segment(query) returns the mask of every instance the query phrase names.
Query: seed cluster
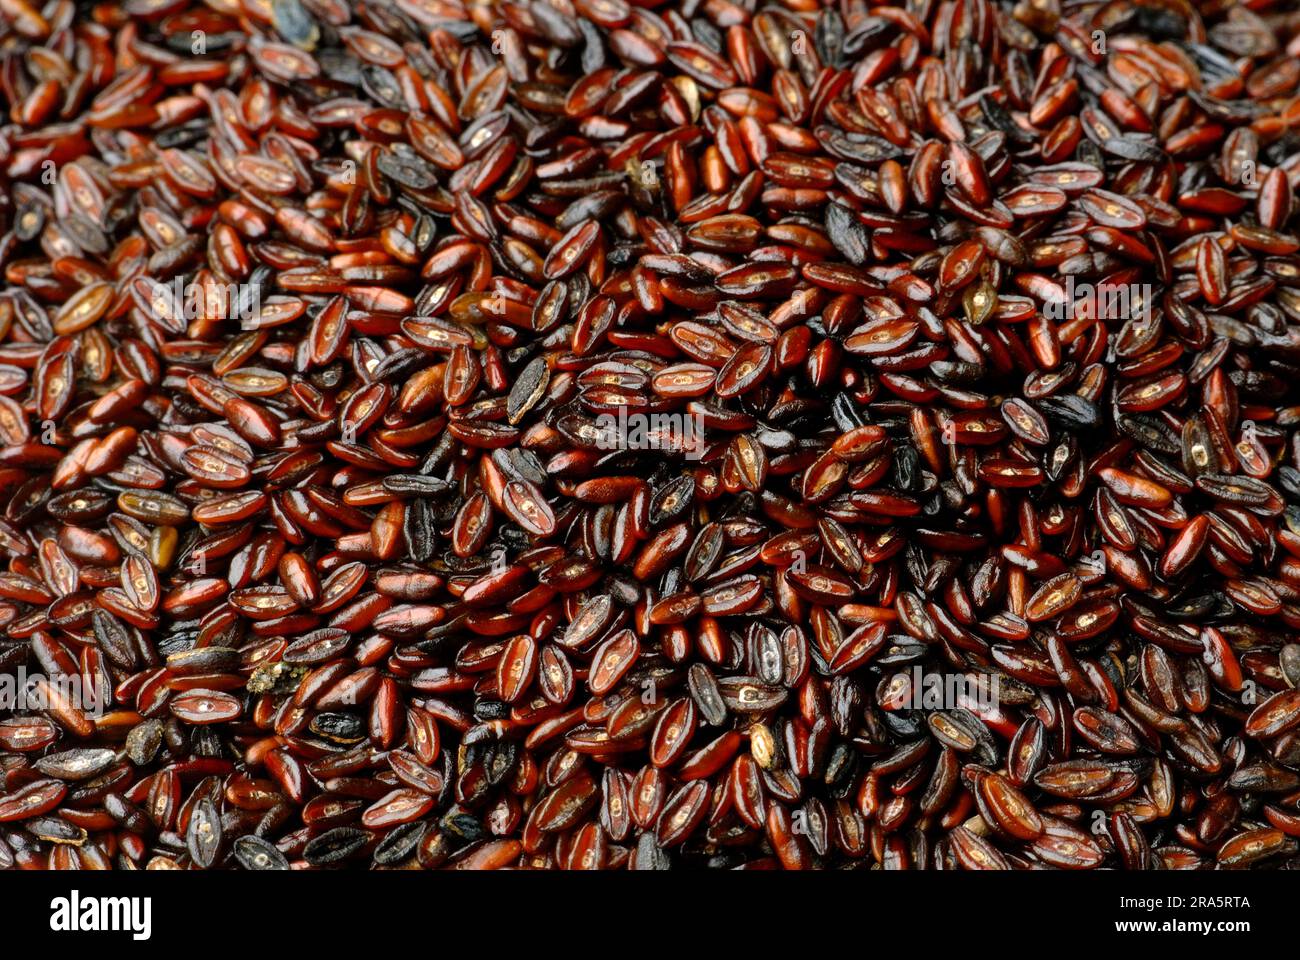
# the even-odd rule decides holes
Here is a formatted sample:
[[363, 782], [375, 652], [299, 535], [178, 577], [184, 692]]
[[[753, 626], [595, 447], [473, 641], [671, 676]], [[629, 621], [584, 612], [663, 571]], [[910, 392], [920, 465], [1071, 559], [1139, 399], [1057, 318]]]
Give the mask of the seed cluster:
[[1292, 232], [1300, 160], [1300, 17], [1286, 0], [899, 0], [364, 0], [0, 0], [0, 268], [0, 679], [11, 680], [0, 722], [0, 866], [28, 868], [407, 867], [913, 869], [1282, 867], [1300, 857], [1300, 240]]

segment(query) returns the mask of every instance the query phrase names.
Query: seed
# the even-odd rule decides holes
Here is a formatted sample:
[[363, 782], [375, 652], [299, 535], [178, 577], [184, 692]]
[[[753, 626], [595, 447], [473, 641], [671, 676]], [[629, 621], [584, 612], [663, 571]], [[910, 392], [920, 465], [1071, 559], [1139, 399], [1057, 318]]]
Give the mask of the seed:
[[345, 861], [362, 849], [369, 842], [370, 836], [366, 831], [349, 827], [336, 827], [310, 840], [303, 849], [302, 855], [306, 861], [314, 866], [329, 866]]
[[1021, 792], [1004, 777], [998, 774], [988, 774], [981, 779], [979, 787], [984, 802], [1001, 828], [1021, 840], [1033, 840], [1043, 832], [1042, 821], [1030, 802]]
[[36, 768], [46, 775], [63, 780], [77, 781], [90, 779], [100, 774], [114, 762], [115, 756], [112, 750], [97, 748], [74, 748], [74, 749], [44, 756], [35, 761]]
[[1300, 644], [1289, 643], [1283, 646], [1279, 654], [1279, 666], [1282, 674], [1289, 686], [1294, 687], [1300, 686]]
[[1276, 694], [1257, 706], [1246, 719], [1244, 730], [1248, 735], [1255, 737], [1272, 737], [1284, 732], [1300, 724], [1300, 690], [1290, 689]]
[[966, 826], [957, 826], [947, 835], [952, 851], [963, 868], [970, 870], [1004, 870], [1010, 868], [1005, 859], [989, 842], [973, 833]]
[[25, 820], [41, 815], [55, 809], [68, 791], [64, 784], [51, 780], [38, 780], [0, 798], [0, 822]]
[[289, 862], [275, 846], [261, 837], [250, 834], [238, 838], [233, 845], [234, 855], [245, 869], [254, 870], [290, 870]]
[[226, 722], [240, 715], [242, 707], [238, 699], [227, 694], [209, 690], [191, 690], [174, 699], [169, 706], [173, 715], [186, 722], [194, 724], [208, 724]]
[[196, 865], [205, 869], [213, 866], [222, 843], [222, 826], [211, 796], [204, 798], [196, 805], [191, 813], [186, 838], [187, 848]]
[[1046, 620], [1070, 608], [1081, 594], [1081, 582], [1072, 574], [1066, 573], [1044, 582], [1026, 603], [1025, 612], [1026, 618], [1032, 621]]
[[1295, 853], [1296, 841], [1286, 836], [1282, 831], [1268, 828], [1244, 831], [1219, 848], [1217, 859], [1222, 866], [1229, 868], [1240, 868], [1282, 854]]

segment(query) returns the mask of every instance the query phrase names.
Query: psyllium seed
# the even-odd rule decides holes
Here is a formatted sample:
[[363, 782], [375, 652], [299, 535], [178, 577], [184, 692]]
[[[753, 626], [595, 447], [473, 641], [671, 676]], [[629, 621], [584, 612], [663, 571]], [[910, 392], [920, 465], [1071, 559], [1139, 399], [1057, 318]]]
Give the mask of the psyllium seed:
[[631, 5], [624, 0], [412, 1], [396, 5], [276, 0], [272, 6], [0, 0], [0, 268], [0, 672], [0, 866], [8, 868], [361, 869], [388, 868], [1187, 869], [1296, 867], [1300, 808], [1300, 241], [1295, 230], [1300, 19], [1283, 4], [921, 2]]

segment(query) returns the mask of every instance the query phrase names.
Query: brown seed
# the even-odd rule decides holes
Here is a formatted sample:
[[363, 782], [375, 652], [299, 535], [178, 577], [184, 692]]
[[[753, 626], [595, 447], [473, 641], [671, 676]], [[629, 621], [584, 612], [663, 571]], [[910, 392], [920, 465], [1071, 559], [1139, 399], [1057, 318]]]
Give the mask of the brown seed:
[[1300, 723], [1300, 691], [1286, 690], [1273, 695], [1255, 708], [1246, 719], [1244, 730], [1248, 735], [1255, 737], [1272, 737], [1291, 729]]

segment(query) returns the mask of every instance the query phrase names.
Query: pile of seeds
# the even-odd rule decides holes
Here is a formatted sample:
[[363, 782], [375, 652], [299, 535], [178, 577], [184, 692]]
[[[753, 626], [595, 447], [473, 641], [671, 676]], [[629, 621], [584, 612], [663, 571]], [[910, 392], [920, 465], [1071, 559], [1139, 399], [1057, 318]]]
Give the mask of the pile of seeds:
[[1300, 306], [1293, 191], [1300, 178], [1300, 17], [1286, 0], [906, 0], [899, 6], [808, 0], [358, 0], [0, 0], [0, 268], [0, 696], [0, 866], [26, 868], [538, 867], [543, 868], [1226, 868], [1300, 865]]

